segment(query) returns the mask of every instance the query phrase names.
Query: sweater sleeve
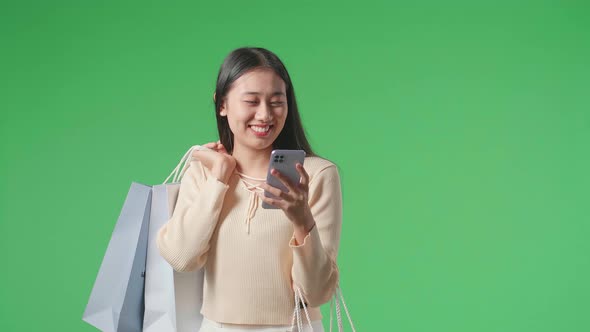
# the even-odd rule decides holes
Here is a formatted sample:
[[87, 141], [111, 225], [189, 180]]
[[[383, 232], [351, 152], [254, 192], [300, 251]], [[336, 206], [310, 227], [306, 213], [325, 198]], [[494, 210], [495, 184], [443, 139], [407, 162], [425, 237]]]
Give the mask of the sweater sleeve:
[[338, 283], [339, 273], [336, 261], [339, 245], [342, 223], [342, 198], [339, 174], [336, 166], [332, 164], [318, 172], [310, 182], [309, 195], [309, 203], [316, 225], [304, 239], [303, 244], [297, 245], [294, 234], [289, 244], [293, 251], [293, 265], [292, 270], [293, 282], [300, 287], [304, 297], [310, 307], [317, 307], [329, 301], [333, 294]]
[[228, 186], [216, 178], [197, 160], [192, 160], [182, 179], [176, 204], [171, 217], [159, 230], [157, 236], [157, 246], [162, 257], [177, 271], [191, 271], [200, 268], [205, 265], [210, 244], [210, 240], [218, 221]]

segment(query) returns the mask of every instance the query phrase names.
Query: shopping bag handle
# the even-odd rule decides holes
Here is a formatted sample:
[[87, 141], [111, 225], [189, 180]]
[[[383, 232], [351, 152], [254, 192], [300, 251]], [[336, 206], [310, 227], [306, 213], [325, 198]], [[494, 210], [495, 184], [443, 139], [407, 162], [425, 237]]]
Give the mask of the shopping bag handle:
[[339, 300], [341, 300], [350, 324], [350, 326], [353, 332], [356, 332], [352, 319], [345, 301], [339, 284], [337, 284], [334, 295], [332, 298], [330, 305], [330, 327], [329, 331], [332, 332], [333, 310], [334, 302], [336, 307], [337, 321], [338, 331], [343, 332], [343, 325], [342, 320]]
[[204, 150], [213, 151], [206, 147], [199, 145], [195, 145], [190, 147], [180, 160], [176, 167], [172, 171], [168, 177], [164, 180], [163, 184], [169, 183], [167, 182], [172, 176], [172, 184], [180, 181], [186, 170], [190, 166], [190, 162], [192, 159], [192, 154], [194, 150]]
[[303, 331], [303, 324], [301, 316], [300, 303], [303, 305], [304, 312], [308, 322], [311, 332], [313, 332], [313, 328], [307, 308], [307, 303], [304, 298], [301, 291], [300, 287], [296, 286], [294, 290], [295, 308], [293, 314], [292, 322], [291, 331], [294, 331], [295, 324], [297, 324], [297, 331]]
[[[339, 284], [337, 284], [335, 290], [335, 291], [330, 303], [330, 332], [332, 332], [333, 321], [334, 303], [336, 307], [338, 332], [343, 332], [343, 325], [340, 304], [341, 301], [347, 316], [351, 328], [353, 332], [356, 332], [351, 316], [345, 301]], [[313, 329], [307, 308], [307, 304], [304, 298], [300, 287], [296, 286], [294, 290], [295, 292], [295, 308], [293, 314], [291, 331], [292, 331], [297, 323], [297, 331], [303, 331], [303, 324], [301, 316], [300, 303], [302, 303], [305, 315], [311, 331], [313, 332]]]

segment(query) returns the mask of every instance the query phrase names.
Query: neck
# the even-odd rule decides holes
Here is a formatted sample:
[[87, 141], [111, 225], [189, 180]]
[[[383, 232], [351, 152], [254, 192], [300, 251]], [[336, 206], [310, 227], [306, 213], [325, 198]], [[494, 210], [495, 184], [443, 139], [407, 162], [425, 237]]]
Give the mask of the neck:
[[249, 176], [259, 178], [266, 178], [271, 153], [273, 149], [271, 146], [264, 150], [255, 150], [241, 146], [235, 145], [232, 154], [237, 163], [236, 167], [237, 171]]

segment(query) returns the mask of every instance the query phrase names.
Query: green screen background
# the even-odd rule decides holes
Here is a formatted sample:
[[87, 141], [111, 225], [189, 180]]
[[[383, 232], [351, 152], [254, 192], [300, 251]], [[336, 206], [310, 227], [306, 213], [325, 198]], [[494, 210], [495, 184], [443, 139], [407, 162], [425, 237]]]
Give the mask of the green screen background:
[[[509, 1], [484, 4], [471, 1], [295, 2], [202, 2], [40, 1], [16, 5], [3, 2], [0, 8], [1, 47], [0, 198], [0, 331], [96, 331], [80, 319], [131, 181], [160, 184], [189, 146], [217, 139], [212, 97], [217, 72], [225, 55], [239, 46], [262, 46], [274, 51], [284, 62], [292, 77], [307, 134], [319, 154], [339, 164], [343, 186], [344, 216], [339, 262], [342, 288], [358, 331], [470, 331], [493, 332], [590, 331], [590, 193], [590, 97], [590, 7], [586, 1]], [[329, 307], [323, 306], [325, 327]]]

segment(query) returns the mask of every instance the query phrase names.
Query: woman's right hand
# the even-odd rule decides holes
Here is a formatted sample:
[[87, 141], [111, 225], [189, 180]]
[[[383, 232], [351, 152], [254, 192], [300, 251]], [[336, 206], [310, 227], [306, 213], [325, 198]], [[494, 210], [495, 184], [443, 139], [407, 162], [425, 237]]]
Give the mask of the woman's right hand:
[[193, 150], [192, 156], [198, 160], [211, 171], [212, 175], [216, 177], [220, 181], [227, 184], [236, 166], [236, 161], [234, 157], [230, 155], [220, 141], [212, 142], [202, 145], [214, 151], [200, 150]]

